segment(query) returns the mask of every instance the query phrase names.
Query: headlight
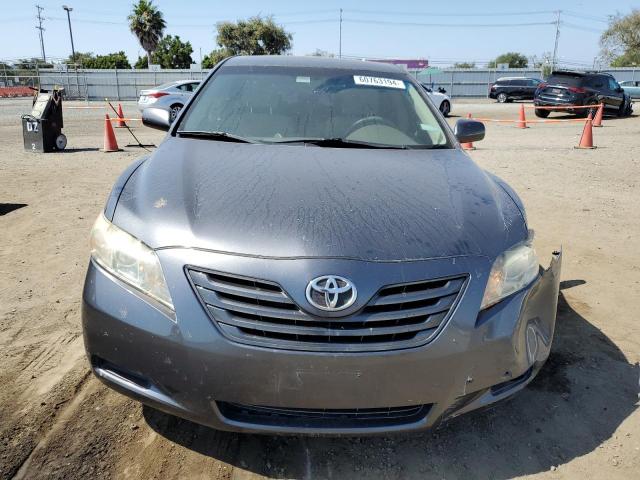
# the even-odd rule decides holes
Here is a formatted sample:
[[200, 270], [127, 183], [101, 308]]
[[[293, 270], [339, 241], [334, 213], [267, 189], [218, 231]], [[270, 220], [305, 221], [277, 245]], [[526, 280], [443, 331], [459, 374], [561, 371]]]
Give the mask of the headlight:
[[91, 232], [90, 242], [92, 258], [102, 267], [118, 278], [153, 298], [173, 310], [173, 305], [161, 267], [158, 257], [152, 249], [131, 235], [109, 222], [101, 213], [95, 223]]
[[498, 302], [506, 297], [530, 284], [537, 276], [539, 269], [539, 263], [535, 250], [529, 243], [518, 245], [506, 251], [497, 258], [494, 263], [488, 279], [481, 306], [482, 310]]

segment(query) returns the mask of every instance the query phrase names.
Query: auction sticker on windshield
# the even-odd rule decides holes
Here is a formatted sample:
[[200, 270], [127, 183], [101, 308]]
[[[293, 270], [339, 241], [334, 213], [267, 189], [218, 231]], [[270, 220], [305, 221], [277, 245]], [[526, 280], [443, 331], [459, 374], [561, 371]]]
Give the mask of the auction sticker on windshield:
[[393, 88], [400, 89], [405, 89], [405, 85], [403, 81], [395, 79], [367, 76], [353, 75], [355, 85], [361, 85], [383, 87]]

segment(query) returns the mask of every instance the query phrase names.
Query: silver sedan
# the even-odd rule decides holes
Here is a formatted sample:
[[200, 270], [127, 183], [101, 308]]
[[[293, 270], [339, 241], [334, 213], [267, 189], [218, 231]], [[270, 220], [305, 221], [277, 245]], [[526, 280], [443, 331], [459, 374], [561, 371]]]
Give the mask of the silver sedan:
[[172, 122], [200, 84], [200, 81], [190, 80], [184, 80], [165, 83], [154, 88], [140, 91], [140, 96], [138, 100], [138, 107], [140, 111], [152, 106], [158, 108], [162, 108], [169, 111]]

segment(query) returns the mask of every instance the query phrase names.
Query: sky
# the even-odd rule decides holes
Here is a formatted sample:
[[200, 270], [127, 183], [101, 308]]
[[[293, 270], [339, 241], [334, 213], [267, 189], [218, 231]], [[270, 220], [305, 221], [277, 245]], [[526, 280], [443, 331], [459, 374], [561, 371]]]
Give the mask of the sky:
[[[507, 51], [518, 51], [530, 57], [554, 51], [556, 10], [562, 9], [558, 53], [560, 62], [569, 65], [591, 67], [599, 50], [599, 35], [606, 28], [609, 15], [629, 13], [633, 7], [640, 8], [640, 0], [617, 0], [610, 2], [599, 0], [559, 1], [555, 0], [513, 1], [496, 0], [488, 1], [458, 0], [454, 2], [401, 0], [378, 2], [326, 0], [314, 3], [289, 0], [216, 1], [212, 0], [154, 0], [168, 22], [165, 34], [179, 35], [183, 41], [190, 41], [194, 50], [193, 58], [195, 62], [215, 48], [215, 24], [221, 21], [234, 21], [258, 14], [271, 16], [293, 35], [292, 54], [305, 55], [318, 49], [339, 54], [339, 9], [343, 9], [342, 38], [342, 55], [365, 58], [427, 58], [432, 65], [445, 65], [460, 61], [486, 62]], [[124, 50], [132, 64], [143, 51], [128, 28], [126, 19], [134, 0], [91, 1], [87, 0], [1, 0], [3, 15], [0, 19], [0, 60], [40, 56], [40, 45], [36, 23], [36, 3], [43, 7], [45, 52], [49, 60], [67, 58], [71, 52], [66, 13], [62, 8], [63, 2], [73, 8], [71, 18], [76, 51], [104, 54]]]

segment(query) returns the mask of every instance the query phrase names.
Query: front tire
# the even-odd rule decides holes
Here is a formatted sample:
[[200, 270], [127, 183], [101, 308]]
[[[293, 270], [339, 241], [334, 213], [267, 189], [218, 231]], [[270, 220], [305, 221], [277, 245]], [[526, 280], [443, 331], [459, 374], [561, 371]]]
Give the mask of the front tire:
[[499, 94], [498, 93], [497, 100], [500, 103], [506, 103], [509, 99], [506, 93], [503, 92]]
[[546, 118], [550, 115], [550, 111], [549, 110], [539, 109], [536, 108], [535, 111], [535, 115], [540, 118]]
[[179, 113], [183, 107], [183, 105], [179, 104], [175, 104], [170, 107], [170, 122], [173, 123], [177, 117]]
[[450, 101], [444, 100], [441, 104], [439, 110], [440, 108], [440, 111], [444, 117], [448, 117], [451, 110], [451, 106], [449, 102]]

